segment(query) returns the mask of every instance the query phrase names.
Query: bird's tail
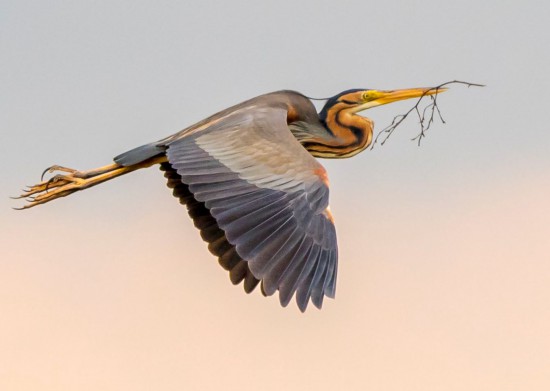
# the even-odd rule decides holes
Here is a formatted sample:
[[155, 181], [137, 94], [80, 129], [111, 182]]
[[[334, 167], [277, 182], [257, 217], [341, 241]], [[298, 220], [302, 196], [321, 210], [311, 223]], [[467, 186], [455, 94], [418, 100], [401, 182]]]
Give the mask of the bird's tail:
[[[97, 185], [120, 176], [140, 169], [149, 167], [153, 165], [162, 163], [166, 161], [166, 155], [158, 155], [133, 164], [127, 164], [123, 165], [116, 162], [112, 164], [87, 171], [80, 171], [73, 169], [55, 165], [45, 170], [42, 175], [41, 182], [35, 185], [29, 187], [19, 196], [13, 198], [20, 199], [25, 199], [28, 203], [22, 207], [17, 209], [28, 209], [74, 193]], [[43, 180], [46, 173], [63, 172], [58, 174], [47, 180]]]

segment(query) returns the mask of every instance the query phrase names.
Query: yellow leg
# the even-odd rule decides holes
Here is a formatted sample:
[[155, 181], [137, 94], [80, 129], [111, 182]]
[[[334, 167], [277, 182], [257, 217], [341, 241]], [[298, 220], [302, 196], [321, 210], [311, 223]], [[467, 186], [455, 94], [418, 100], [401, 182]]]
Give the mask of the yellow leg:
[[43, 181], [25, 190], [23, 194], [16, 198], [24, 198], [29, 202], [18, 210], [31, 208], [35, 206], [49, 202], [55, 199], [67, 196], [77, 191], [83, 190], [117, 177], [139, 169], [146, 168], [167, 161], [166, 156], [158, 156], [137, 164], [129, 166], [122, 166], [115, 163], [110, 165], [87, 171], [80, 171], [60, 166], [53, 166], [45, 170], [42, 176], [48, 172], [62, 171], [68, 173], [67, 175], [59, 174], [46, 181]]
[[119, 165], [115, 163], [108, 165], [94, 169], [86, 171], [79, 171], [74, 169], [61, 166], [58, 165], [54, 165], [44, 170], [41, 176], [42, 181], [46, 173], [52, 173], [57, 171], [66, 172], [77, 178], [88, 178], [94, 176], [111, 171], [119, 167]]

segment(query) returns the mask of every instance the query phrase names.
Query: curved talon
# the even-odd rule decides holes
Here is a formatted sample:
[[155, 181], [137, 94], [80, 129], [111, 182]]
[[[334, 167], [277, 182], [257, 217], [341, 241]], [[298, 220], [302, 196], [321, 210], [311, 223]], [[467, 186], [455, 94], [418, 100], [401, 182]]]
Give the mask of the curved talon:
[[42, 182], [46, 173], [52, 173], [56, 171], [60, 171], [69, 173], [74, 175], [74, 174], [78, 175], [78, 170], [57, 165], [52, 165], [43, 171], [41, 176], [41, 180]]
[[45, 173], [50, 173], [54, 172], [57, 166], [58, 165], [52, 165], [44, 170], [41, 175], [41, 181], [44, 181], [44, 176], [47, 174]]
[[40, 177], [40, 178], [41, 183], [44, 179], [45, 174], [52, 168], [50, 167], [54, 167], [52, 166], [47, 168], [42, 172], [42, 173]]

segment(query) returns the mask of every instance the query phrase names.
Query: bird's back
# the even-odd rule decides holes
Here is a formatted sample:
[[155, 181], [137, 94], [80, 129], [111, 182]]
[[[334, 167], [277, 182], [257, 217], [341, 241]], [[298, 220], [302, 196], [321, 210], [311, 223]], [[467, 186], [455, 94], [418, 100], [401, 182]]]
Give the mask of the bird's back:
[[282, 90], [261, 95], [240, 103], [216, 113], [176, 133], [158, 141], [143, 145], [123, 153], [115, 157], [114, 161], [123, 166], [127, 166], [135, 164], [165, 152], [166, 146], [176, 141], [209, 128], [217, 123], [233, 118], [237, 120], [239, 116], [248, 115], [251, 113], [265, 110], [272, 111], [286, 110], [287, 114], [287, 123], [298, 122], [311, 125], [318, 128], [322, 127], [315, 107], [308, 98], [299, 92], [288, 90]]

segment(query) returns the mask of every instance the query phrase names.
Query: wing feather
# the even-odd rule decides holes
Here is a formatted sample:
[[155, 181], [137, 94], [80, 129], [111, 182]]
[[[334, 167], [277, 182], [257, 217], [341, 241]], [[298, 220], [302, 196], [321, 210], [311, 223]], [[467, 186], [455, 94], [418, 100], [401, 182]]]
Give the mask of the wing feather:
[[268, 295], [275, 293], [284, 277], [286, 272], [290, 267], [295, 254], [298, 250], [304, 238], [303, 232], [297, 227], [290, 235], [288, 239], [273, 256], [269, 263], [264, 265], [260, 264], [259, 266], [263, 271], [260, 273], [263, 275], [262, 282], [263, 291]]
[[314, 263], [315, 265], [311, 272], [308, 275], [298, 289], [296, 294], [298, 305], [305, 310], [309, 301], [313, 289], [319, 282], [327, 266], [327, 262], [323, 262], [323, 259], [326, 259], [327, 254], [327, 250], [321, 250]]
[[333, 296], [337, 264], [337, 246], [334, 225], [327, 217], [328, 189], [322, 166], [301, 146], [288, 129], [285, 109], [265, 109], [258, 110], [243, 110], [211, 125], [203, 124], [200, 130], [173, 140], [165, 145], [168, 162], [193, 198], [186, 198], [190, 214], [213, 253], [219, 256], [219, 263], [229, 271], [232, 283], [243, 281], [245, 290], [249, 292], [262, 280], [262, 293], [270, 295], [279, 290], [279, 300], [285, 307], [295, 294], [299, 309], [304, 312], [310, 300], [320, 308], [324, 295]]
[[[174, 196], [178, 197], [181, 203], [187, 206], [188, 212], [195, 225], [200, 230], [202, 238], [209, 243], [208, 247], [211, 252], [218, 257], [219, 262], [222, 267], [230, 272], [230, 278], [233, 283], [237, 284], [244, 280], [244, 288], [247, 293], [251, 292], [258, 284], [259, 280], [254, 278], [252, 273], [248, 269], [245, 274], [239, 271], [243, 268], [249, 269], [248, 263], [241, 258], [236, 251], [235, 246], [229, 243], [223, 230], [218, 226], [216, 221], [204, 204], [194, 198], [187, 185], [182, 182], [181, 178], [168, 162], [161, 164], [161, 170], [165, 172], [165, 176], [167, 180], [168, 187], [173, 189]], [[221, 236], [213, 240], [210, 235], [204, 236], [201, 231], [213, 226], [217, 226]], [[235, 268], [239, 270], [231, 272]]]
[[[295, 292], [300, 288], [300, 284], [304, 281], [306, 277], [311, 271], [315, 264], [315, 261], [321, 249], [315, 245], [311, 245], [306, 249], [306, 253], [303, 255], [303, 259], [293, 259], [297, 267], [290, 269], [289, 273], [285, 277], [279, 288], [280, 294], [280, 301], [283, 306], [287, 305]], [[297, 299], [297, 303], [301, 311], [305, 311], [304, 303], [300, 303]]]

